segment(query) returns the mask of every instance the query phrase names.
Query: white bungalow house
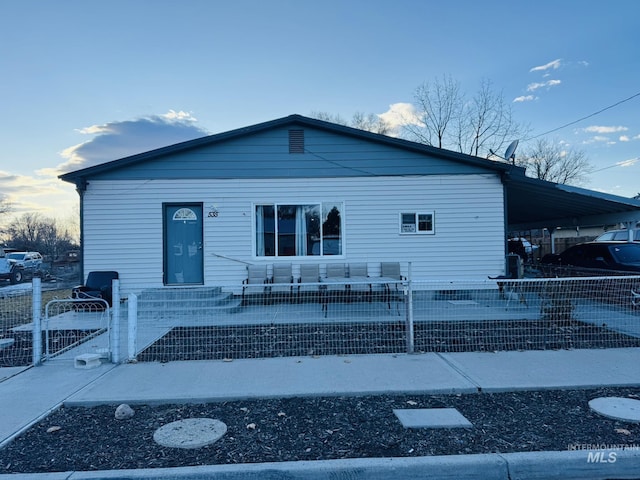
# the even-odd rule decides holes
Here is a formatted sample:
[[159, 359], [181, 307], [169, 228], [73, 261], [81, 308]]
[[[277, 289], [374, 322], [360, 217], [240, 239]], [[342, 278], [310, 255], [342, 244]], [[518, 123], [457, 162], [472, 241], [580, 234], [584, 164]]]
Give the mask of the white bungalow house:
[[[505, 238], [509, 223], [526, 221], [524, 213], [545, 201], [539, 192], [529, 206], [523, 201], [528, 185], [548, 189], [556, 185], [524, 178], [524, 170], [506, 163], [492, 161], [299, 116], [293, 115], [277, 120], [201, 138], [64, 174], [61, 179], [75, 184], [81, 199], [81, 237], [84, 273], [95, 270], [118, 270], [123, 293], [167, 286], [208, 285], [239, 286], [246, 277], [246, 264], [293, 263], [295, 274], [302, 263], [355, 262], [367, 262], [373, 275], [381, 262], [392, 261], [411, 266], [414, 279], [481, 279], [505, 273]], [[507, 209], [508, 187], [517, 191], [519, 208]], [[560, 207], [557, 196], [550, 203], [555, 213]], [[622, 210], [637, 209], [626, 204]], [[584, 208], [593, 213], [592, 204]]]

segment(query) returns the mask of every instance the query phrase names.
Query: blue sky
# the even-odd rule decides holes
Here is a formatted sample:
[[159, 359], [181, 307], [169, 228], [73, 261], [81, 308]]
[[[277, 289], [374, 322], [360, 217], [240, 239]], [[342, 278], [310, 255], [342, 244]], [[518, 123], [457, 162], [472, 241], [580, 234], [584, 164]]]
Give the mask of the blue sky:
[[[448, 74], [460, 83], [464, 92], [472, 95], [487, 78], [512, 106], [516, 121], [530, 125], [532, 137], [568, 124], [640, 93], [640, 28], [640, 2], [629, 0], [595, 2], [548, 0], [527, 1], [337, 0], [230, 0], [110, 0], [106, 2], [2, 0], [0, 22], [0, 102], [0, 193], [9, 197], [15, 215], [36, 211], [46, 216], [64, 217], [72, 214], [78, 199], [73, 187], [56, 179], [60, 173], [177, 142], [299, 113], [325, 112], [349, 118], [356, 112], [382, 114], [412, 101], [417, 86]], [[624, 196], [640, 193], [640, 144], [640, 95], [599, 114], [545, 136], [585, 151], [595, 170], [585, 187]]]

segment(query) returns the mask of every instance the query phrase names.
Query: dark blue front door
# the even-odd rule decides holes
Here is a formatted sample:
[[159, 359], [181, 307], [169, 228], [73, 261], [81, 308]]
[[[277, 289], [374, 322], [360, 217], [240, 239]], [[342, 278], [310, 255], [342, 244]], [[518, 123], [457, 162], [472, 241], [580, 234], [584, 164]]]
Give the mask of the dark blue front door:
[[184, 284], [203, 284], [203, 237], [202, 204], [166, 204], [164, 208], [164, 281], [165, 285]]

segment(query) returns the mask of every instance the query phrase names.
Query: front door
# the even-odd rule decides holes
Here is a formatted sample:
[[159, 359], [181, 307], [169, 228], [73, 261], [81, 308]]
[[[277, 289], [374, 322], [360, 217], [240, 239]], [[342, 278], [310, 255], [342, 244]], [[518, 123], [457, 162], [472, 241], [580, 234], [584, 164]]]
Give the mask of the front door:
[[202, 204], [164, 204], [164, 285], [192, 284], [203, 284], [203, 239]]

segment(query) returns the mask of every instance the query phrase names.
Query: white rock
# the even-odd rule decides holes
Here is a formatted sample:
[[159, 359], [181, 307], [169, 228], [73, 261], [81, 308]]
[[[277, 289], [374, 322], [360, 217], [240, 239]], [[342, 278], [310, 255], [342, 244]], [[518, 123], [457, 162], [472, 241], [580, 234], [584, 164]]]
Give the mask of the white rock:
[[115, 411], [115, 418], [118, 420], [124, 420], [129, 419], [133, 417], [135, 412], [134, 411], [129, 405], [125, 404], [120, 404]]

